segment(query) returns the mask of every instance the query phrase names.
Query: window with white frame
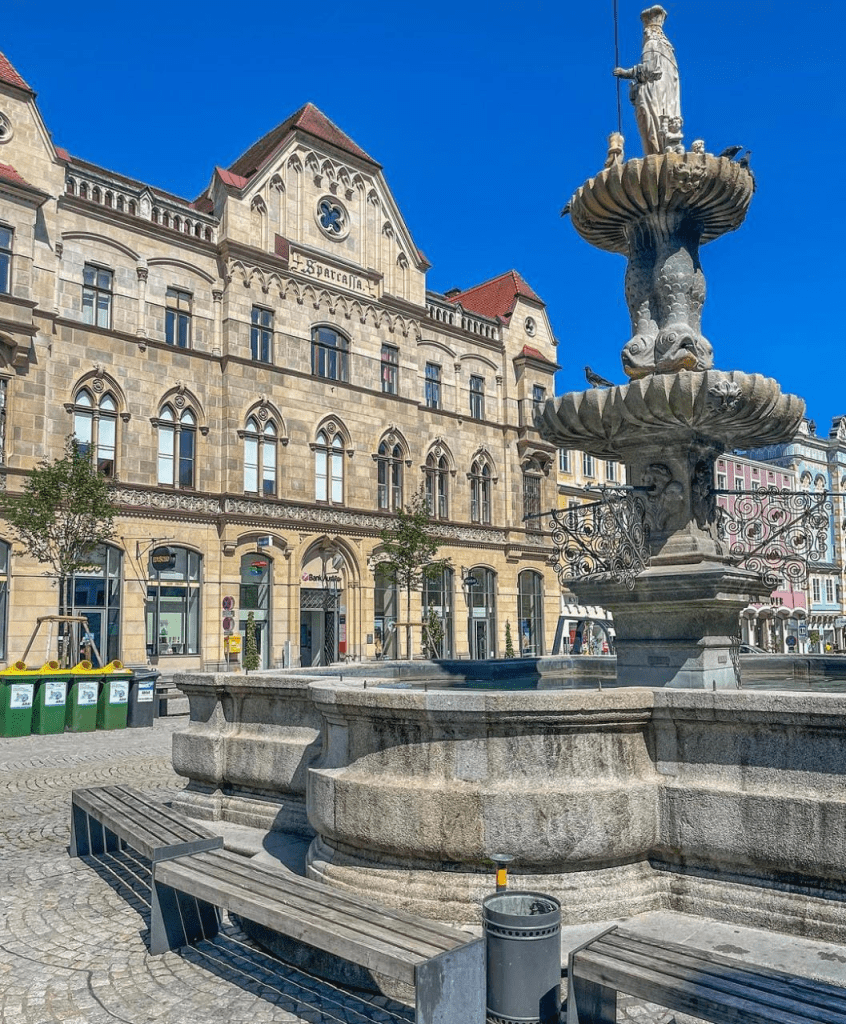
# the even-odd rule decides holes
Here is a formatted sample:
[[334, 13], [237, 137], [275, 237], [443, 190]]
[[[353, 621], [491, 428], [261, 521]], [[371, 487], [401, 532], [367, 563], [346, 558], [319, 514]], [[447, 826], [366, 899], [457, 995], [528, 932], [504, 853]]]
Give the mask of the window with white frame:
[[326, 502], [332, 504], [343, 504], [343, 470], [344, 444], [342, 434], [329, 428], [323, 428], [318, 433], [314, 447], [315, 455], [315, 499], [320, 502]]
[[448, 463], [445, 455], [430, 451], [425, 464], [425, 491], [429, 513], [433, 518], [442, 519], [448, 519]]
[[401, 446], [397, 443], [391, 446], [385, 441], [381, 441], [377, 454], [377, 498], [378, 508], [382, 510], [396, 511], [402, 508], [403, 455]]
[[110, 479], [115, 476], [117, 422], [118, 408], [117, 402], [111, 392], [106, 392], [98, 398], [87, 388], [82, 388], [75, 397], [73, 409], [73, 432], [80, 451], [89, 456], [99, 472]]
[[827, 577], [825, 581], [826, 603], [833, 603], [834, 599], [834, 583], [831, 577]]
[[481, 458], [474, 461], [471, 468], [470, 476], [471, 498], [471, 521], [480, 524], [491, 524], [491, 471], [487, 460]]
[[82, 316], [83, 322], [101, 327], [107, 328], [111, 326], [111, 315], [113, 295], [113, 272], [109, 269], [86, 263], [83, 270], [82, 309]]
[[820, 581], [818, 577], [812, 577], [812, 600], [815, 602], [819, 602], [821, 597]]
[[263, 425], [257, 417], [251, 415], [247, 421], [244, 436], [244, 491], [250, 493], [257, 493], [268, 497], [275, 496], [277, 491], [277, 451], [278, 431], [273, 419], [268, 419]]
[[583, 452], [582, 458], [583, 468], [583, 475], [586, 477], [595, 477], [595, 461], [593, 456]]
[[615, 482], [617, 479], [617, 463], [613, 460], [606, 460], [606, 480], [610, 482]]
[[158, 434], [158, 485], [174, 487], [181, 489], [193, 489], [195, 485], [196, 445], [196, 433], [197, 421], [194, 412], [188, 407], [180, 412], [168, 403], [162, 408], [157, 422]]
[[570, 467], [571, 463], [569, 450], [562, 448], [558, 450], [558, 466], [559, 472], [568, 473], [571, 471]]

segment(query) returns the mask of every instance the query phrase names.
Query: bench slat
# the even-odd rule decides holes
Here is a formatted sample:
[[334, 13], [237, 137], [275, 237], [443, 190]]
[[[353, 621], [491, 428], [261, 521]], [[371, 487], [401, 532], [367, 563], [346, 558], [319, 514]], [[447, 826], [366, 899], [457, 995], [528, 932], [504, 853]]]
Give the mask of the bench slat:
[[226, 851], [210, 853], [193, 855], [192, 860], [214, 876], [237, 880], [246, 890], [255, 890], [255, 895], [269, 896], [282, 902], [307, 908], [329, 920], [334, 913], [345, 922], [357, 921], [367, 932], [378, 927], [393, 943], [405, 943], [412, 952], [419, 949], [421, 956], [430, 957], [471, 941], [472, 936], [458, 929], [377, 904], [330, 887], [323, 883], [288, 874], [282, 874]]
[[[221, 879], [239, 887], [248, 895], [278, 904], [282, 913], [289, 913], [329, 924], [333, 923], [398, 947], [421, 959], [427, 959], [472, 940], [472, 936], [460, 933], [446, 941], [439, 935], [433, 942], [426, 930], [424, 921], [418, 920], [418, 926], [411, 932], [408, 922], [396, 919], [389, 909], [372, 905], [345, 906], [343, 895], [339, 901], [334, 890], [324, 885], [306, 890], [297, 884], [302, 880], [294, 876], [282, 876], [262, 868], [234, 855], [223, 857], [191, 858], [193, 865], [201, 864], [204, 872], [211, 878]], [[167, 874], [159, 871], [156, 877], [166, 883]]]
[[661, 942], [620, 930], [615, 930], [602, 937], [601, 941], [591, 946], [595, 951], [618, 950], [646, 955], [652, 963], [658, 962], [687, 968], [707, 975], [714, 980], [709, 982], [719, 987], [721, 982], [729, 981], [750, 990], [761, 990], [767, 997], [777, 995], [785, 999], [796, 1001], [803, 1006], [815, 1006], [829, 1013], [832, 1024], [846, 1024], [846, 991], [833, 985], [750, 964], [687, 946]]
[[196, 863], [196, 856], [160, 862], [156, 866], [155, 881], [225, 909], [287, 936], [413, 986], [415, 964], [426, 958], [407, 953], [393, 945], [348, 929], [337, 923], [322, 924], [310, 913], [304, 915], [291, 908], [283, 908], [277, 903], [271, 903], [231, 882], [220, 878], [211, 878], [204, 868]]
[[689, 977], [674, 977], [651, 966], [648, 957], [640, 958], [645, 962], [630, 970], [615, 957], [604, 955], [589, 947], [576, 954], [574, 973], [580, 978], [636, 996], [669, 1008], [705, 1018], [717, 1024], [735, 1024], [740, 1019], [746, 1024], [805, 1024], [829, 1021], [824, 1012], [799, 1005], [792, 1011], [764, 1004], [757, 998], [748, 998], [741, 985], [736, 993], [718, 990], [707, 982], [703, 984], [696, 972], [688, 972]]
[[100, 823], [148, 859], [155, 860], [159, 852], [200, 844], [200, 849], [212, 846], [222, 846], [223, 840], [204, 827], [196, 825], [177, 813], [154, 805], [139, 792], [129, 787], [97, 787], [73, 790], [72, 803], [87, 815]]

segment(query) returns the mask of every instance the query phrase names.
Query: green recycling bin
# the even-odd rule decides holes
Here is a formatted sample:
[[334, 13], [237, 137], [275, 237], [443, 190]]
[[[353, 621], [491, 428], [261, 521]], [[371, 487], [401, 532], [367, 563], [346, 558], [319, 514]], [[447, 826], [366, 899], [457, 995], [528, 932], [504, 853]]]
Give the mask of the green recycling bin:
[[14, 737], [27, 736], [31, 734], [34, 694], [36, 684], [33, 675], [10, 674], [5, 676], [0, 676], [0, 737]]
[[86, 732], [95, 730], [97, 722], [99, 684], [102, 676], [90, 675], [72, 675], [70, 679], [67, 698], [65, 723], [68, 731], [75, 732]]
[[45, 675], [36, 680], [31, 732], [38, 735], [61, 733], [65, 730], [68, 693], [69, 675]]
[[97, 705], [96, 728], [104, 730], [113, 730], [127, 727], [130, 673], [124, 673], [119, 676], [103, 675], [99, 681], [99, 696]]

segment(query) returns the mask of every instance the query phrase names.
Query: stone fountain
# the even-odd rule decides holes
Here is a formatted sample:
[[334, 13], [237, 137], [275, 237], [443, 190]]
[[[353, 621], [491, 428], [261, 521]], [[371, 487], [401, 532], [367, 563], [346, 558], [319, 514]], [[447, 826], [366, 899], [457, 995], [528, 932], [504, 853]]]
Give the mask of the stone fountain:
[[[583, 604], [604, 606], [613, 612], [616, 632], [618, 684], [708, 688], [738, 687], [732, 648], [742, 607], [767, 598], [771, 590], [757, 573], [741, 568], [718, 536], [716, 498], [713, 488], [715, 459], [727, 450], [752, 448], [788, 440], [804, 415], [804, 401], [782, 393], [776, 381], [756, 374], [715, 370], [713, 348], [701, 331], [706, 288], [699, 247], [742, 225], [756, 186], [747, 160], [709, 154], [702, 139], [694, 141], [689, 152], [683, 148], [678, 75], [674, 52], [662, 29], [666, 12], [658, 5], [643, 12], [644, 42], [641, 64], [613, 73], [630, 81], [645, 156], [624, 162], [622, 136], [613, 133], [605, 168], [576, 191], [567, 207], [575, 230], [592, 245], [627, 257], [625, 291], [633, 333], [622, 349], [622, 364], [631, 384], [570, 393], [547, 404], [537, 424], [544, 437], [560, 447], [579, 449], [597, 457], [623, 460], [638, 499], [647, 554], [640, 573], [590, 573], [567, 583]], [[631, 541], [624, 529], [615, 541], [625, 550]]]

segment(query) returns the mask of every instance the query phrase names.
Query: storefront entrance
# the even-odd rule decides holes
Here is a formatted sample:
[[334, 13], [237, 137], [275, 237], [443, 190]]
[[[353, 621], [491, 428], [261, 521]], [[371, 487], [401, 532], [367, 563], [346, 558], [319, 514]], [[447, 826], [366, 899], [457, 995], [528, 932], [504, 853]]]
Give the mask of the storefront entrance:
[[338, 553], [321, 551], [306, 562], [302, 573], [300, 593], [300, 663], [302, 667], [328, 665], [345, 657], [347, 653], [346, 616], [342, 575], [343, 557]]
[[270, 667], [270, 590], [272, 563], [264, 554], [248, 553], [241, 557], [241, 574], [239, 596], [239, 631], [245, 642], [246, 638], [249, 612], [253, 613], [256, 644], [258, 650], [260, 668], [265, 669]]

